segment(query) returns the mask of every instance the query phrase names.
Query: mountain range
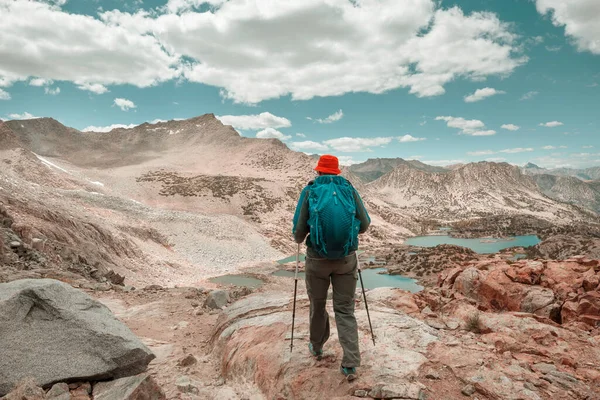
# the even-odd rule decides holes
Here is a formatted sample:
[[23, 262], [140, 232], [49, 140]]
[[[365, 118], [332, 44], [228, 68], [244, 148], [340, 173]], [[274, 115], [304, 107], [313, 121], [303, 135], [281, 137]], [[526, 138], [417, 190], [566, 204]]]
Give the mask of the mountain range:
[[[167, 210], [182, 218], [190, 212], [213, 218], [210, 223], [218, 225], [219, 216], [229, 216], [243, 221], [244, 229], [257, 233], [277, 249], [288, 251], [293, 247], [289, 239], [290, 223], [300, 189], [314, 176], [315, 157], [291, 150], [277, 139], [244, 138], [230, 126], [223, 125], [212, 113], [195, 118], [151, 124], [145, 123], [130, 129], [115, 129], [107, 133], [78, 131], [50, 118], [0, 122], [0, 150], [4, 163], [0, 176], [24, 187], [35, 185], [48, 191], [47, 196], [65, 199], [65, 190], [80, 203], [85, 201], [88, 212], [103, 214], [106, 204], [98, 200], [114, 199], [120, 205], [110, 204], [110, 213], [121, 212], [125, 200], [156, 210]], [[559, 224], [589, 219], [591, 215], [580, 207], [598, 210], [597, 184], [579, 181], [551, 180], [534, 176], [506, 163], [474, 163], [446, 168], [431, 166], [418, 161], [397, 159], [375, 159], [345, 168], [344, 173], [361, 192], [374, 221], [372, 233], [365, 238], [365, 243], [399, 239], [422, 232], [422, 220], [435, 219], [441, 222], [492, 215], [531, 215]], [[205, 259], [186, 242], [190, 258]], [[223, 231], [216, 236], [234, 239], [238, 233]], [[133, 225], [134, 219], [128, 210], [122, 218]], [[149, 228], [160, 230], [161, 226], [150, 220]]]
[[528, 163], [521, 168], [525, 174], [532, 175], [543, 175], [564, 176], [568, 176], [577, 178], [581, 180], [587, 181], [600, 180], [600, 167], [593, 167], [585, 169], [561, 168], [550, 169], [542, 168], [532, 163]]

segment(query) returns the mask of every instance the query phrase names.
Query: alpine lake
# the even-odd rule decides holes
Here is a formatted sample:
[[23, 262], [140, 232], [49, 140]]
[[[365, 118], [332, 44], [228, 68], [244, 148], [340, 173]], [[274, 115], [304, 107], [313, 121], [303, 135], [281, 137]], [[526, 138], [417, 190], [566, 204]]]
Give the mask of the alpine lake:
[[[499, 239], [495, 238], [473, 238], [465, 239], [452, 237], [448, 235], [432, 235], [426, 236], [413, 237], [406, 240], [405, 244], [418, 247], [434, 247], [441, 244], [449, 244], [469, 248], [480, 254], [489, 254], [496, 253], [504, 249], [514, 247], [530, 247], [539, 243], [540, 239], [534, 235], [512, 237]], [[361, 269], [362, 279], [365, 289], [372, 289], [380, 287], [391, 287], [398, 288], [412, 292], [420, 292], [423, 288], [413, 279], [398, 275], [388, 275], [386, 268]], [[238, 275], [227, 275], [211, 278], [210, 282], [221, 284], [257, 288], [263, 284], [262, 279], [240, 274]], [[271, 274], [274, 276], [294, 278], [295, 272], [283, 269], [279, 269]], [[376, 262], [374, 257], [368, 257], [360, 261], [364, 263]], [[298, 272], [298, 278], [304, 280], [304, 272]], [[524, 254], [515, 254], [514, 259], [523, 258]]]

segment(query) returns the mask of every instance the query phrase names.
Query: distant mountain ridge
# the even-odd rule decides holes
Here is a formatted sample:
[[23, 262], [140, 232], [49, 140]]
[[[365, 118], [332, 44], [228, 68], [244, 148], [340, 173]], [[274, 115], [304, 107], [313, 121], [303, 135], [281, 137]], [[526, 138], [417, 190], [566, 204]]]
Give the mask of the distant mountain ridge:
[[523, 214], [533, 215], [549, 220], [560, 220], [564, 223], [570, 220], [585, 218], [584, 212], [571, 206], [557, 202], [542, 193], [533, 178], [522, 173], [518, 167], [505, 163], [480, 162], [468, 164], [446, 172], [430, 172], [417, 169], [405, 164], [401, 165], [374, 181], [368, 184], [369, 188], [387, 202], [394, 204], [402, 210], [408, 210], [416, 216], [453, 220], [480, 216], [504, 214], [510, 215]]
[[363, 163], [351, 165], [349, 169], [353, 174], [359, 177], [366, 183], [374, 181], [401, 165], [406, 165], [414, 169], [432, 172], [447, 172], [446, 168], [428, 165], [416, 160], [407, 160], [400, 158], [376, 158], [374, 159], [369, 159]]
[[540, 167], [532, 163], [528, 163], [521, 168], [523, 172], [528, 175], [536, 175], [541, 174], [559, 176], [569, 176], [577, 178], [581, 180], [600, 180], [600, 167], [592, 167], [584, 169], [564, 168], [547, 169]]
[[549, 197], [562, 202], [574, 204], [593, 211], [600, 214], [600, 181], [584, 181], [572, 176], [561, 176], [545, 174], [536, 174], [531, 176], [543, 192]]

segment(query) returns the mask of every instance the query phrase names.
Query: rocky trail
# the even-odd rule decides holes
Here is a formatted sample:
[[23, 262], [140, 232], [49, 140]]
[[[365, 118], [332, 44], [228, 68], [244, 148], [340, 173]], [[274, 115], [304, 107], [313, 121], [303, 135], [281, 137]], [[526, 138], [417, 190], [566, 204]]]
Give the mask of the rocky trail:
[[[146, 372], [163, 391], [167, 399], [349, 399], [359, 398], [384, 399], [563, 399], [592, 400], [600, 398], [600, 333], [595, 321], [600, 319], [599, 262], [582, 257], [561, 262], [524, 260], [510, 265], [499, 257], [493, 260], [472, 262], [440, 274], [438, 287], [414, 294], [393, 288], [380, 288], [368, 291], [367, 295], [377, 346], [372, 344], [365, 312], [360, 296], [356, 300], [362, 361], [358, 380], [348, 383], [339, 372], [341, 353], [334, 325], [323, 360], [317, 361], [308, 354], [308, 303], [303, 284], [299, 284], [294, 349], [290, 354], [291, 308], [293, 283], [291, 279], [263, 275], [266, 284], [254, 290], [207, 285], [203, 288], [163, 288], [155, 285], [133, 290], [88, 291], [107, 307], [155, 354]], [[330, 303], [327, 310], [333, 315]]]

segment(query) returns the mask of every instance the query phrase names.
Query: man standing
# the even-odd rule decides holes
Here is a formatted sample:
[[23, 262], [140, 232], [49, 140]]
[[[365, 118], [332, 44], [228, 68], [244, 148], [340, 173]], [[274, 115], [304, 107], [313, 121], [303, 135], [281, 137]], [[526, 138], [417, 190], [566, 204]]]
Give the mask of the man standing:
[[306, 237], [307, 254], [305, 267], [306, 273], [306, 284], [310, 305], [310, 337], [309, 350], [319, 361], [323, 353], [323, 346], [330, 336], [329, 316], [326, 310], [327, 293], [331, 282], [333, 289], [333, 305], [340, 344], [343, 349], [341, 372], [350, 380], [356, 379], [356, 367], [360, 367], [360, 356], [357, 325], [354, 313], [354, 300], [358, 276], [356, 251], [358, 247], [358, 234], [366, 232], [370, 224], [370, 218], [356, 189], [344, 178], [340, 176], [339, 162], [336, 156], [322, 155], [316, 168], [318, 177], [303, 189], [295, 212], [293, 231], [295, 242], [302, 243]]

